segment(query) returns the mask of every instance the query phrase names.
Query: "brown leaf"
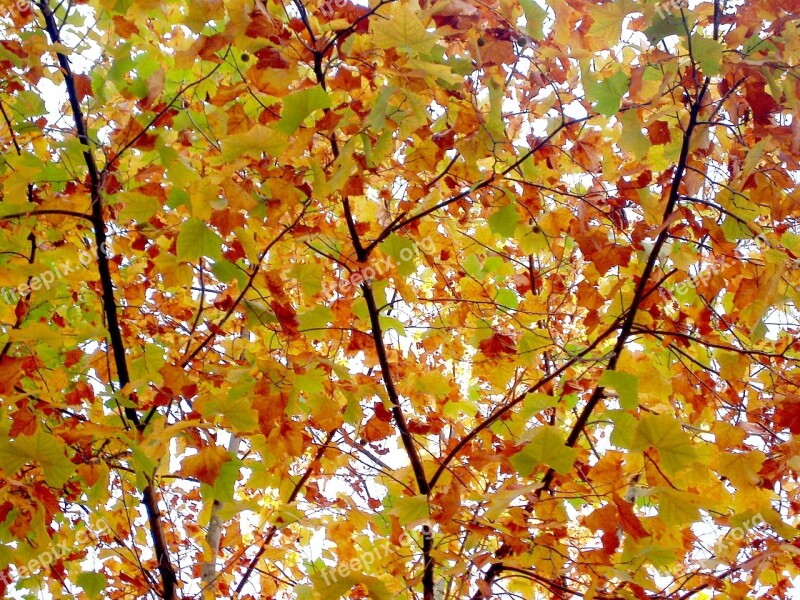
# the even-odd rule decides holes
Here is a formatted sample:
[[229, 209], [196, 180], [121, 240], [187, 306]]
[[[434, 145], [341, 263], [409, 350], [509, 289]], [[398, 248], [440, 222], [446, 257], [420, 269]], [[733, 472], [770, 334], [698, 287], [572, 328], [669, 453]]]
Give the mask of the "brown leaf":
[[267, 47], [255, 52], [255, 55], [258, 61], [254, 67], [258, 69], [265, 69], [272, 68], [285, 69], [289, 68], [289, 62], [286, 60], [278, 49], [271, 47]]
[[375, 415], [372, 416], [367, 422], [363, 430], [363, 437], [368, 441], [373, 442], [383, 440], [390, 436], [395, 432], [395, 428], [388, 422], [382, 420]]

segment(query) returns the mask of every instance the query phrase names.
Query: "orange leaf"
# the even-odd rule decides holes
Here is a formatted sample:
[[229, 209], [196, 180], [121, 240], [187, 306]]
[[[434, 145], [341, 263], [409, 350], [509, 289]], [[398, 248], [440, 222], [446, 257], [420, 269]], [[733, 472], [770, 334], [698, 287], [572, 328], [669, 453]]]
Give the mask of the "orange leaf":
[[180, 470], [180, 474], [188, 477], [193, 477], [200, 481], [209, 485], [213, 485], [220, 472], [223, 465], [231, 460], [230, 454], [225, 448], [218, 446], [211, 446], [201, 450], [196, 454], [184, 459]]
[[33, 435], [36, 429], [37, 417], [26, 404], [12, 415], [12, 425], [9, 434], [9, 438], [16, 438], [19, 434], [28, 435]]
[[23, 363], [23, 359], [13, 358], [5, 355], [0, 363], [0, 394], [7, 394], [12, 392], [14, 387], [22, 376], [23, 372], [22, 367]]
[[615, 492], [612, 497], [619, 514], [619, 524], [623, 530], [637, 540], [650, 535], [643, 526], [633, 510], [633, 505], [619, 497]]

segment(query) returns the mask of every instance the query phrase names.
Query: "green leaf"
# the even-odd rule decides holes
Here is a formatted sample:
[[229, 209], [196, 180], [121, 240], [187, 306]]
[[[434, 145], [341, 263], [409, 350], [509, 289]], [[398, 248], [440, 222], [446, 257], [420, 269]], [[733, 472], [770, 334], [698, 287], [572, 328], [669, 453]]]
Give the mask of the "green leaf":
[[679, 527], [689, 523], [695, 522], [699, 517], [699, 499], [698, 495], [678, 490], [674, 490], [669, 488], [662, 488], [658, 490], [658, 507], [659, 516], [665, 525], [669, 527]]
[[207, 257], [216, 261], [220, 260], [222, 254], [221, 249], [223, 242], [222, 238], [215, 232], [210, 229], [204, 221], [196, 218], [190, 218], [182, 224], [177, 243], [177, 256], [179, 260], [194, 262], [198, 261], [201, 257]]
[[319, 305], [308, 311], [298, 315], [301, 330], [314, 329], [323, 329], [328, 327], [328, 323], [334, 322], [335, 318], [333, 311], [325, 305]]
[[278, 322], [272, 309], [261, 300], [251, 300], [243, 297], [242, 305], [245, 309], [249, 324], [253, 327]]
[[410, 526], [430, 518], [430, 511], [427, 496], [423, 494], [410, 497], [402, 497], [396, 500], [393, 507], [389, 512], [397, 517], [402, 525]]
[[10, 441], [6, 437], [0, 438], [0, 464], [7, 474], [13, 474], [26, 464], [31, 463], [37, 464], [42, 470], [46, 483], [52, 488], [60, 488], [68, 481], [75, 469], [75, 465], [64, 455], [64, 446], [53, 436], [38, 428], [32, 436], [22, 435]]
[[691, 38], [691, 48], [693, 57], [700, 65], [704, 75], [709, 76], [714, 76], [719, 75], [722, 71], [723, 45], [718, 41], [695, 33]]
[[135, 192], [122, 192], [113, 196], [112, 197], [115, 203], [120, 202], [124, 202], [124, 207], [118, 216], [122, 220], [130, 220], [142, 223], [147, 222], [161, 207], [161, 203], [157, 198], [141, 194]]
[[386, 85], [380, 91], [377, 97], [372, 101], [372, 108], [369, 115], [364, 122], [366, 126], [380, 132], [386, 128], [386, 116], [389, 106], [389, 101], [397, 90], [394, 86]]
[[14, 103], [14, 109], [19, 112], [18, 117], [20, 122], [27, 119], [41, 115], [47, 114], [47, 110], [45, 104], [41, 95], [30, 90], [24, 90], [16, 92], [16, 100]]
[[581, 64], [582, 80], [586, 93], [586, 97], [591, 101], [596, 102], [596, 111], [607, 116], [611, 116], [618, 112], [622, 98], [629, 88], [629, 78], [618, 68], [613, 75], [598, 81], [595, 74], [590, 72], [587, 63]]
[[515, 310], [519, 304], [519, 300], [515, 292], [510, 289], [505, 288], [498, 290], [495, 300], [495, 302], [500, 306]]
[[131, 381], [135, 384], [141, 381], [145, 383], [152, 380], [155, 375], [165, 364], [164, 349], [154, 343], [145, 345], [143, 353], [130, 361], [129, 373]]
[[409, 54], [426, 54], [431, 51], [436, 41], [434, 35], [428, 32], [422, 22], [417, 15], [421, 11], [417, 1], [393, 4], [392, 14], [388, 18], [370, 19], [372, 41], [380, 48], [386, 49], [393, 48], [403, 51]]
[[521, 496], [532, 492], [541, 487], [542, 483], [536, 483], [521, 487], [513, 486], [508, 486], [501, 491], [496, 491], [487, 499], [488, 503], [482, 517], [485, 521], [492, 522], [499, 518], [512, 502]]
[[[310, 578], [318, 598], [323, 598], [327, 600], [337, 600], [346, 594], [354, 587], [360, 584], [367, 590], [370, 600], [391, 600], [397, 596], [389, 591], [383, 581], [375, 577], [365, 575], [359, 572], [352, 572], [348, 562], [343, 562], [321, 574], [313, 574]], [[355, 567], [359, 563], [352, 562]]]
[[557, 405], [557, 398], [553, 396], [541, 393], [528, 393], [522, 403], [522, 408], [519, 415], [526, 420], [530, 418], [534, 414], [546, 409], [554, 407]]
[[619, 394], [619, 401], [622, 408], [627, 410], [636, 408], [638, 405], [638, 377], [628, 373], [617, 371], [605, 371], [599, 381], [599, 385], [612, 388]]
[[511, 457], [510, 462], [521, 476], [526, 477], [531, 474], [536, 466], [543, 464], [553, 468], [557, 472], [561, 474], [569, 473], [577, 456], [577, 449], [565, 446], [565, 439], [555, 426], [539, 426], [534, 432], [524, 449]]
[[535, 40], [540, 40], [543, 36], [543, 27], [544, 21], [548, 12], [533, 0], [520, 0], [525, 15], [526, 25], [526, 31], [531, 38]]
[[284, 106], [281, 118], [276, 126], [276, 130], [290, 136], [300, 125], [304, 119], [317, 110], [328, 108], [330, 107], [330, 99], [326, 91], [320, 85], [315, 87], [297, 91], [290, 94], [284, 98], [283, 102]]
[[236, 265], [225, 259], [215, 262], [211, 269], [212, 272], [219, 281], [226, 284], [231, 281], [235, 280], [241, 288], [245, 286], [248, 278], [246, 273], [241, 268], [237, 268]]
[[643, 31], [650, 44], [654, 45], [667, 37], [674, 35], [681, 35], [686, 33], [685, 25], [680, 15], [676, 15], [671, 14], [664, 17], [659, 16], [655, 18], [652, 25]]
[[98, 598], [102, 597], [102, 592], [107, 588], [107, 581], [105, 576], [101, 573], [89, 571], [84, 571], [77, 576], [76, 581], [77, 585], [82, 588], [90, 598]]
[[598, 3], [592, 4], [589, 9], [593, 21], [589, 31], [589, 35], [598, 37], [607, 42], [614, 42], [619, 39], [622, 31], [623, 22], [630, 13], [639, 11], [638, 7], [634, 3], [629, 0], [615, 0], [610, 2]]
[[322, 290], [322, 285], [323, 271], [321, 266], [317, 261], [301, 262], [296, 265], [289, 271], [289, 275], [299, 282], [305, 295], [310, 299]]
[[226, 462], [220, 467], [220, 472], [214, 482], [213, 489], [213, 498], [222, 502], [234, 502], [234, 497], [233, 492], [243, 464], [242, 461], [235, 457], [231, 460]]
[[206, 418], [213, 420], [214, 416], [220, 414], [227, 418], [233, 428], [240, 433], [246, 433], [258, 430], [258, 412], [252, 408], [252, 401], [249, 395], [235, 396], [242, 392], [237, 388], [233, 388], [226, 398], [214, 397], [206, 397], [195, 401], [195, 409]]
[[614, 426], [610, 440], [613, 445], [622, 448], [630, 449], [633, 444], [633, 440], [637, 422], [634, 416], [626, 410], [608, 410], [603, 414], [612, 420]]
[[697, 453], [688, 434], [684, 432], [679, 422], [669, 415], [664, 414], [660, 415], [643, 415], [637, 426], [633, 437], [631, 451], [642, 451], [649, 447], [653, 447], [658, 451], [661, 464], [668, 473], [675, 474], [691, 464], [697, 457]]
[[416, 252], [412, 239], [392, 234], [382, 243], [381, 248], [385, 253], [393, 258], [399, 273], [404, 276], [408, 276], [415, 272], [417, 266], [415, 258]]
[[478, 257], [474, 254], [470, 254], [460, 263], [466, 273], [472, 277], [478, 277], [482, 269], [482, 265]]
[[380, 316], [380, 322], [382, 330], [385, 332], [390, 329], [394, 329], [400, 336], [405, 336], [406, 334], [404, 326], [401, 321], [393, 317], [385, 316]]
[[495, 233], [505, 238], [509, 238], [513, 236], [520, 219], [514, 202], [511, 202], [493, 214], [488, 220], [490, 229]]

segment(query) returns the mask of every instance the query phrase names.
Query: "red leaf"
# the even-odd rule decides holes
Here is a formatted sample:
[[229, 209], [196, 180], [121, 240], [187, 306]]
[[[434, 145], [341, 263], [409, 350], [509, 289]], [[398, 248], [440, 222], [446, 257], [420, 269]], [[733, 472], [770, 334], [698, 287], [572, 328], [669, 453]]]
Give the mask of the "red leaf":
[[275, 48], [267, 47], [256, 52], [255, 55], [258, 60], [254, 68], [261, 69], [273, 68], [286, 69], [289, 67], [289, 62], [281, 55], [280, 51]]
[[763, 125], [769, 124], [771, 115], [780, 112], [780, 107], [776, 101], [764, 90], [762, 84], [762, 89], [754, 89], [754, 86], [748, 86], [745, 97], [752, 110], [754, 123]]
[[612, 497], [619, 514], [619, 524], [623, 531], [631, 536], [636, 540], [650, 536], [646, 529], [642, 526], [641, 522], [634, 512], [632, 504], [624, 500], [614, 493]]
[[392, 417], [392, 412], [385, 408], [382, 402], [379, 401], [374, 404], [374, 409], [375, 415], [378, 419], [382, 421], [387, 422], [391, 421]]
[[619, 536], [616, 531], [609, 530], [604, 532], [601, 538], [603, 549], [607, 555], [611, 555], [615, 553], [620, 544]]
[[76, 74], [74, 76], [76, 88], [77, 95], [79, 100], [83, 100], [86, 96], [93, 97], [90, 77], [84, 74]]
[[286, 332], [292, 335], [298, 333], [299, 320], [293, 307], [289, 304], [283, 304], [277, 301], [272, 301], [270, 305], [276, 316]]
[[794, 402], [783, 402], [776, 408], [775, 415], [775, 422], [778, 426], [789, 429], [791, 433], [796, 435], [800, 434], [800, 403]]
[[510, 336], [505, 334], [495, 333], [490, 337], [480, 342], [479, 347], [480, 351], [487, 357], [497, 357], [506, 354], [512, 354], [516, 353], [516, 348], [514, 339]]

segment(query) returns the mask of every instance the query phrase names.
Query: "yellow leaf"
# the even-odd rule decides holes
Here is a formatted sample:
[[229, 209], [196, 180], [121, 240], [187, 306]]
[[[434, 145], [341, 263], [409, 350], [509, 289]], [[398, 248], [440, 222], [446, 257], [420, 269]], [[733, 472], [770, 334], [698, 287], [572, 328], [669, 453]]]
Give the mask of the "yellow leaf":
[[273, 157], [279, 156], [288, 144], [287, 136], [269, 127], [262, 125], [257, 125], [246, 133], [230, 136], [222, 142], [222, 155], [225, 160], [230, 160], [246, 154], [255, 156], [259, 156], [263, 153]]
[[427, 31], [424, 25], [417, 15], [421, 11], [418, 2], [410, 2], [393, 4], [393, 10], [389, 18], [371, 20], [371, 31], [374, 43], [381, 48], [396, 48], [407, 51], [412, 50], [414, 54], [427, 53], [431, 51], [435, 43], [435, 37]]
[[750, 488], [759, 483], [761, 478], [759, 472], [765, 459], [765, 455], [759, 451], [755, 450], [750, 452], [733, 454], [727, 453], [717, 454], [712, 464], [712, 468], [729, 479], [731, 483], [740, 489], [745, 488]]
[[672, 474], [676, 473], [686, 467], [697, 457], [697, 453], [688, 434], [683, 431], [679, 422], [669, 415], [664, 414], [660, 415], [644, 415], [639, 422], [633, 437], [633, 442], [631, 450], [640, 451], [652, 447], [658, 450], [660, 461], [665, 470]]

